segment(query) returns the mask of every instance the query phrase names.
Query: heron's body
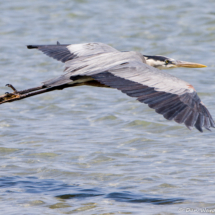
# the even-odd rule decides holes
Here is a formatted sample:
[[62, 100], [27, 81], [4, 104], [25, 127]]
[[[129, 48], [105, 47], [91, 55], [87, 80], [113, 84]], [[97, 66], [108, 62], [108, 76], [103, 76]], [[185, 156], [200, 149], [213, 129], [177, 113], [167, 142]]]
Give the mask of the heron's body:
[[[204, 126], [207, 129], [215, 126], [214, 122], [209, 112], [201, 101], [192, 85], [176, 77], [162, 71], [156, 68], [169, 67], [176, 67], [177, 64], [186, 67], [203, 67], [203, 65], [178, 61], [161, 56], [160, 58], [167, 58], [157, 63], [153, 60], [153, 56], [145, 56], [138, 52], [121, 52], [105, 44], [99, 43], [85, 43], [87, 44], [63, 45], [29, 45], [28, 48], [37, 48], [49, 56], [65, 63], [65, 73], [58, 77], [44, 82], [40, 88], [30, 90], [27, 92], [38, 91], [27, 95], [25, 91], [15, 92], [21, 96], [19, 99], [30, 96], [57, 89], [62, 89], [66, 87], [70, 87], [84, 85], [115, 88], [132, 97], [136, 97], [138, 101], [148, 104], [149, 107], [155, 109], [156, 112], [161, 114], [168, 120], [174, 120], [178, 123], [183, 123], [189, 128], [195, 126], [200, 132]], [[159, 60], [159, 56], [154, 58]]]

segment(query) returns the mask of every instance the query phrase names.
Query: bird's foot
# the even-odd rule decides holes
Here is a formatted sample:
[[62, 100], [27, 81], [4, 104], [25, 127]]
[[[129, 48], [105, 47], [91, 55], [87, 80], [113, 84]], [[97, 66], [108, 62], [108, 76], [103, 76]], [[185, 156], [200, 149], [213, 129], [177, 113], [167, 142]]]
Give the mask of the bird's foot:
[[7, 102], [13, 101], [19, 99], [21, 95], [19, 93], [12, 85], [9, 84], [5, 85], [7, 86], [11, 88], [12, 88], [13, 92], [12, 93], [6, 92], [4, 95], [0, 96], [0, 104]]
[[14, 86], [10, 84], [6, 84], [6, 86], [11, 88], [14, 92], [15, 93], [17, 93], [18, 92], [15, 87], [12, 87]]
[[4, 95], [0, 96], [0, 104], [8, 102], [12, 102], [12, 101], [20, 99], [21, 95], [16, 93], [10, 93], [6, 92]]

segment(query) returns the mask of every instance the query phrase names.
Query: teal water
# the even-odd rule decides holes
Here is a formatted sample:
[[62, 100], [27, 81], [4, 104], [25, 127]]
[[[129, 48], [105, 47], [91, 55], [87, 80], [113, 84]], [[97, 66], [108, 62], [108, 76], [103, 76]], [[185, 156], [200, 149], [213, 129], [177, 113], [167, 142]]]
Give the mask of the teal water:
[[[79, 87], [40, 95], [17, 102], [0, 105], [0, 197], [2, 214], [104, 214], [185, 214], [200, 214], [193, 210], [205, 208], [215, 209], [215, 145], [215, 131], [200, 133], [196, 130], [189, 131], [186, 127], [166, 120], [145, 105], [140, 103], [116, 90], [87, 87]], [[194, 1], [183, 0], [179, 1], [121, 1], [89, 1], [85, 0], [39, 1], [34, 0], [28, 1], [18, 0], [16, 1], [0, 1], [1, 14], [0, 19], [0, 95], [9, 90], [4, 84], [11, 83], [19, 90], [39, 86], [41, 82], [61, 74], [63, 70], [63, 64], [52, 59], [35, 50], [26, 49], [27, 44], [53, 44], [57, 41], [64, 43], [104, 42], [120, 50], [136, 50], [149, 55], [165, 55], [180, 60], [202, 63], [209, 67], [201, 69], [178, 69], [166, 71], [192, 84], [211, 113], [215, 118], [215, 87], [214, 83], [215, 77], [215, 2], [211, 0], [202, 1], [198, 0]]]

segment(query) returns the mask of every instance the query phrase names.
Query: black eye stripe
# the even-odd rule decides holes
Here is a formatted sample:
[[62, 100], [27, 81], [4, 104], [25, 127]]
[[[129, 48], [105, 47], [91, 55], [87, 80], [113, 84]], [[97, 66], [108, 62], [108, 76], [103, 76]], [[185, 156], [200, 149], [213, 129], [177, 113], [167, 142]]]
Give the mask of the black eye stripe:
[[[173, 65], [175, 64], [173, 59], [173, 61], [170, 59], [166, 57], [162, 56], [156, 56], [142, 55], [147, 59], [145, 60], [150, 60], [154, 61], [154, 63], [155, 65], [152, 66], [157, 67], [158, 67], [162, 65], [162, 66], [166, 66], [166, 68], [168, 64], [168, 67], [171, 67], [172, 63]], [[159, 64], [160, 65], [157, 65], [155, 64]]]
[[159, 61], [165, 61], [166, 57], [162, 56], [153, 56], [145, 55], [144, 56], [148, 58], [146, 59], [152, 59], [156, 61], [156, 60]]

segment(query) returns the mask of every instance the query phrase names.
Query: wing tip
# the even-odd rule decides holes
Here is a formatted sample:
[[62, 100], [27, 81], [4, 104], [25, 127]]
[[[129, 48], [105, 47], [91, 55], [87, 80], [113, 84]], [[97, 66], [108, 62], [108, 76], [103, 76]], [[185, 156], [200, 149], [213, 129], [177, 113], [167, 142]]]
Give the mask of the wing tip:
[[199, 132], [203, 133], [203, 130], [201, 126], [197, 125], [195, 125], [195, 127]]
[[37, 45], [27, 45], [27, 48], [30, 49], [34, 49], [40, 47]]
[[[45, 45], [27, 45], [27, 48], [30, 49], [34, 49], [38, 48], [42, 46], [47, 46]], [[56, 45], [60, 45], [59, 46], [61, 45], [59, 41], [57, 41]]]

